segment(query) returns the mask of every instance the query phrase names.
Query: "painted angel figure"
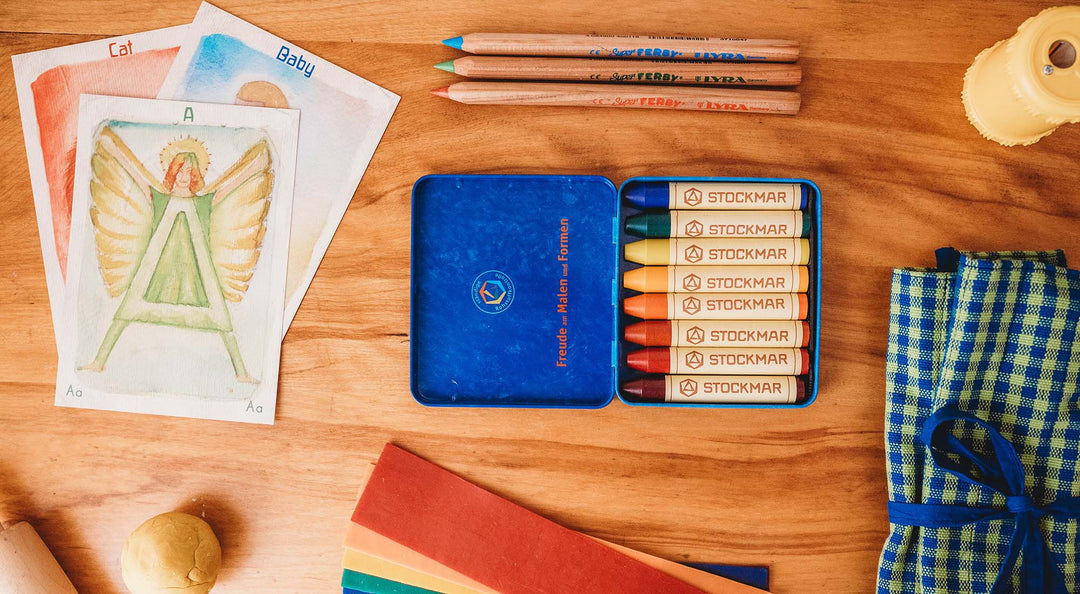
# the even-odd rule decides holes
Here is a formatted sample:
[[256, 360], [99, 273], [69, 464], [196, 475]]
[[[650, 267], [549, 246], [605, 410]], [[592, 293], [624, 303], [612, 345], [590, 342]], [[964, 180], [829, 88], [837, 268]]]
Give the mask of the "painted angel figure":
[[93, 361], [81, 369], [101, 372], [122, 333], [133, 321], [220, 334], [239, 382], [257, 383], [244, 366], [226, 303], [242, 301], [259, 258], [273, 183], [271, 154], [265, 139], [256, 143], [216, 181], [206, 186], [204, 180], [211, 158], [201, 141], [190, 137], [177, 138], [164, 147], [159, 158], [165, 177], [159, 182], [108, 125], [97, 136], [91, 162], [90, 209], [101, 276], [110, 297], [123, 297]]

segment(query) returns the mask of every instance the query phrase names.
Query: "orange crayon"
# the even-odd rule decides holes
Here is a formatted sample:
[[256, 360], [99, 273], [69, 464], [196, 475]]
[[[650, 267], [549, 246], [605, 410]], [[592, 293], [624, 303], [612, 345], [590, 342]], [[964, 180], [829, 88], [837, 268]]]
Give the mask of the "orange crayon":
[[655, 293], [672, 292], [763, 292], [794, 293], [807, 292], [809, 285], [809, 272], [806, 266], [649, 266], [628, 271], [623, 275], [623, 287], [634, 291]]
[[647, 293], [628, 298], [624, 302], [625, 314], [644, 319], [668, 319], [679, 320], [692, 319], [715, 320], [805, 320], [808, 313], [808, 300], [806, 294], [732, 293]]
[[627, 341], [646, 346], [754, 347], [805, 347], [809, 345], [810, 333], [809, 323], [803, 321], [767, 320], [733, 320], [711, 321], [687, 320], [647, 320], [629, 325], [624, 329], [624, 336]]

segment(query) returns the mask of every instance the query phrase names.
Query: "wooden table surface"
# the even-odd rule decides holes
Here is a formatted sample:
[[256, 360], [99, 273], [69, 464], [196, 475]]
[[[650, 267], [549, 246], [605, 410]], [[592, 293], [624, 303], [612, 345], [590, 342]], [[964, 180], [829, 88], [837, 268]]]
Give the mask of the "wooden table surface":
[[[1032, 147], [1004, 148], [981, 138], [967, 122], [959, 99], [964, 71], [979, 51], [1012, 34], [1020, 23], [1051, 3], [962, 1], [945, 8], [932, 1], [653, 2], [633, 4], [568, 0], [511, 4], [495, 0], [401, 1], [221, 2], [221, 7], [401, 95], [402, 100], [283, 345], [276, 425], [262, 426], [53, 407], [56, 354], [9, 55], [188, 22], [197, 10], [197, 0], [164, 2], [55, 0], [1, 3], [0, 10], [0, 375], [0, 513], [31, 520], [78, 588], [85, 592], [123, 591], [118, 560], [123, 541], [143, 519], [174, 508], [204, 514], [223, 542], [224, 564], [216, 592], [333, 592], [340, 578], [341, 543], [364, 465], [390, 440], [566, 526], [671, 559], [771, 566], [774, 592], [871, 592], [880, 548], [887, 532], [883, 439], [884, 367], [890, 268], [932, 264], [932, 250], [946, 244], [966, 249], [1061, 248], [1080, 259], [1080, 126], [1063, 128]], [[645, 410], [616, 402], [600, 411], [423, 408], [412, 400], [408, 387], [410, 186], [430, 173], [598, 174], [618, 182], [639, 175], [783, 176], [812, 178], [824, 191], [824, 270], [820, 397], [806, 410]], [[473, 31], [640, 33], [790, 38], [802, 41], [803, 109], [797, 117], [459, 105], [427, 94], [455, 79], [431, 65], [461, 55], [438, 40]]]

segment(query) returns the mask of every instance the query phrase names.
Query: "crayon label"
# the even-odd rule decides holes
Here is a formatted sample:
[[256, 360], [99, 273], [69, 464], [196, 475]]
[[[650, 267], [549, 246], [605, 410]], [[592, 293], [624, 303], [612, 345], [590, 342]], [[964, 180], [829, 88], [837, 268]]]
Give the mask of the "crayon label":
[[702, 319], [796, 320], [801, 314], [797, 296], [792, 294], [733, 294], [717, 293], [683, 294], [677, 293], [671, 295], [673, 319]]
[[745, 210], [798, 210], [801, 205], [801, 189], [799, 184], [783, 183], [694, 182], [674, 182], [669, 185], [669, 203], [673, 208], [698, 209]]
[[787, 404], [794, 403], [797, 398], [797, 378], [790, 376], [744, 376], [670, 375], [665, 377], [667, 383], [666, 402], [724, 403], [764, 403]]
[[685, 237], [690, 238], [707, 237], [784, 238], [793, 238], [802, 236], [802, 211], [672, 211], [672, 237]]
[[670, 249], [675, 251], [668, 259], [679, 265], [801, 265], [806, 264], [808, 256], [808, 242], [804, 239], [746, 239], [742, 238], [728, 239], [709, 238], [696, 240], [686, 239], [678, 239], [670, 240]]
[[801, 291], [800, 282], [801, 275], [805, 274], [802, 267], [788, 266], [671, 266], [669, 274], [668, 290], [684, 292], [709, 292], [742, 293], [752, 292], [767, 293], [795, 293]]
[[766, 321], [762, 320], [742, 321], [698, 321], [675, 321], [671, 322], [672, 334], [670, 344], [674, 346], [727, 347], [798, 347], [804, 345], [803, 326], [801, 322], [793, 321]]
[[800, 349], [784, 348], [709, 348], [675, 347], [670, 350], [672, 359], [670, 369], [677, 374], [734, 374], [757, 375], [797, 375], [801, 373], [801, 356]]
[[497, 270], [488, 270], [478, 275], [474, 280], [471, 286], [471, 293], [473, 302], [480, 311], [489, 314], [498, 314], [507, 310], [513, 302], [515, 295], [515, 286], [510, 277], [501, 271]]

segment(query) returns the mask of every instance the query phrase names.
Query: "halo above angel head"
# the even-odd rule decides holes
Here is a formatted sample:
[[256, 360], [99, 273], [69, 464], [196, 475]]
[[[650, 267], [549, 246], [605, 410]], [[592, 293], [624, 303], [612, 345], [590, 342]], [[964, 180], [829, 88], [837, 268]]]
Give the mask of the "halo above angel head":
[[188, 153], [193, 154], [197, 163], [201, 177], [205, 177], [209, 167], [210, 161], [210, 156], [207, 150], [201, 141], [195, 138], [188, 136], [186, 137], [180, 137], [168, 143], [162, 150], [159, 156], [160, 164], [164, 172], [168, 172], [174, 158], [179, 154]]

